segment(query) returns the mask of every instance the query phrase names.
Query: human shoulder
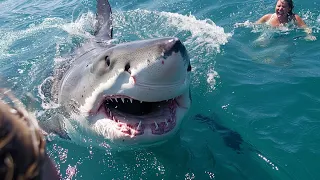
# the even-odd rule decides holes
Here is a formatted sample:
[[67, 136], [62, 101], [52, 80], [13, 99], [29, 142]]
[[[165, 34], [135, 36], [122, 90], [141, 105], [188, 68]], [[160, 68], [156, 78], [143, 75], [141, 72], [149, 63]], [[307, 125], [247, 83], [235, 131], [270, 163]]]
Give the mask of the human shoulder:
[[298, 15], [296, 14], [294, 14], [294, 19], [298, 27], [306, 27], [306, 25], [302, 18]]
[[272, 14], [267, 14], [263, 16], [262, 16], [256, 23], [260, 24], [258, 23], [264, 23], [268, 21], [272, 16]]

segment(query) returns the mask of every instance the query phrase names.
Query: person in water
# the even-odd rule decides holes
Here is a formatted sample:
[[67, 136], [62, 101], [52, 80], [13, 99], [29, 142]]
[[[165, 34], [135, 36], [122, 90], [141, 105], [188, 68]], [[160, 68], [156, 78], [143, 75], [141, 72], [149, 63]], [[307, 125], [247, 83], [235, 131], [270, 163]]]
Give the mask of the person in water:
[[256, 24], [260, 24], [264, 23], [269, 25], [272, 27], [278, 27], [285, 26], [289, 24], [293, 24], [298, 27], [304, 29], [307, 34], [307, 35], [306, 39], [311, 40], [316, 40], [316, 37], [311, 34], [312, 30], [309, 28], [307, 26], [300, 16], [296, 14], [293, 13], [293, 7], [294, 9], [293, 1], [291, 0], [277, 0], [277, 2], [275, 8], [275, 13], [271, 14], [267, 14], [260, 18], [256, 23]]

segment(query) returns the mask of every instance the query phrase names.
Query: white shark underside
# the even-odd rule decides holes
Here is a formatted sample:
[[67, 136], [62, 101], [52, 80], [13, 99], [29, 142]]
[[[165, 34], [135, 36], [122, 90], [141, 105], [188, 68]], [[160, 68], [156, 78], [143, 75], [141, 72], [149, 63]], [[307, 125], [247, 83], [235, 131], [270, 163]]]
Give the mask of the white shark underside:
[[76, 55], [66, 70], [56, 68], [56, 75], [53, 90], [54, 97], [65, 113], [59, 125], [51, 123], [52, 128], [47, 123], [45, 129], [50, 132], [54, 132], [59, 134], [63, 131], [71, 140], [82, 143], [85, 141], [82, 135], [94, 137], [98, 144], [105, 141], [112, 142], [118, 145], [148, 145], [160, 143], [166, 141], [178, 131], [182, 121], [190, 107], [191, 101], [189, 89], [191, 68], [190, 61], [186, 48], [177, 37], [170, 37], [136, 41], [114, 45], [108, 44], [112, 38], [111, 8], [107, 0], [97, 0], [97, 26], [95, 37], [75, 51]]

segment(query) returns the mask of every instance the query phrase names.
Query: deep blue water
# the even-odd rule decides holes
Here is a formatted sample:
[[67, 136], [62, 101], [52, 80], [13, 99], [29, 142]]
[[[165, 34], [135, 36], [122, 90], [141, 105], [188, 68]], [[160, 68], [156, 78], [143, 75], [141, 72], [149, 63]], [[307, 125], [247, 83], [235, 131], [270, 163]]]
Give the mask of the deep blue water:
[[[320, 157], [320, 108], [320, 35], [320, 0], [309, 1], [295, 0], [295, 10], [313, 30], [313, 35], [319, 39], [315, 41], [305, 41], [303, 31], [296, 29], [275, 30], [264, 26], [255, 26], [251, 24], [263, 15], [274, 11], [275, 0], [212, 1], [206, 0], [165, 1], [137, 0], [132, 1], [110, 0], [114, 15], [114, 35], [117, 42], [166, 36], [177, 36], [184, 42], [190, 54], [193, 71], [191, 88], [193, 103], [190, 113], [185, 119], [180, 132], [173, 140], [159, 147], [121, 152], [78, 146], [70, 142], [56, 139], [48, 143], [48, 152], [57, 165], [63, 179], [222, 179], [288, 179], [305, 180], [320, 179], [319, 165]], [[39, 119], [46, 109], [51, 108], [45, 95], [38, 88], [52, 73], [55, 61], [91, 36], [93, 29], [95, 6], [95, 0], [66, 1], [58, 0], [53, 1], [35, 0], [0, 0], [0, 73], [2, 86], [10, 87], [22, 99], [25, 92], [30, 92], [37, 98], [36, 111]], [[70, 169], [75, 169], [76, 173], [72, 174]]]

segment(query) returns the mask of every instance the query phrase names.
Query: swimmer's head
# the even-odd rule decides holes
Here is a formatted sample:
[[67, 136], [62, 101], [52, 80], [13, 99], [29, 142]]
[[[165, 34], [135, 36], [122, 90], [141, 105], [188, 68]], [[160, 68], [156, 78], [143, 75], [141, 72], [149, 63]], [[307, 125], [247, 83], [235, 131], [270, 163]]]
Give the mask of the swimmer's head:
[[293, 7], [294, 9], [293, 1], [291, 0], [277, 0], [276, 7], [275, 6], [275, 11], [277, 15], [281, 15], [286, 14], [290, 16], [293, 15]]
[[9, 90], [2, 89], [0, 85], [0, 179], [7, 180], [17, 179], [22, 180], [58, 180], [60, 178], [54, 164], [49, 158], [46, 152], [46, 148], [45, 146], [46, 142], [41, 130], [38, 126], [37, 121], [31, 113], [27, 112], [24, 106]]

